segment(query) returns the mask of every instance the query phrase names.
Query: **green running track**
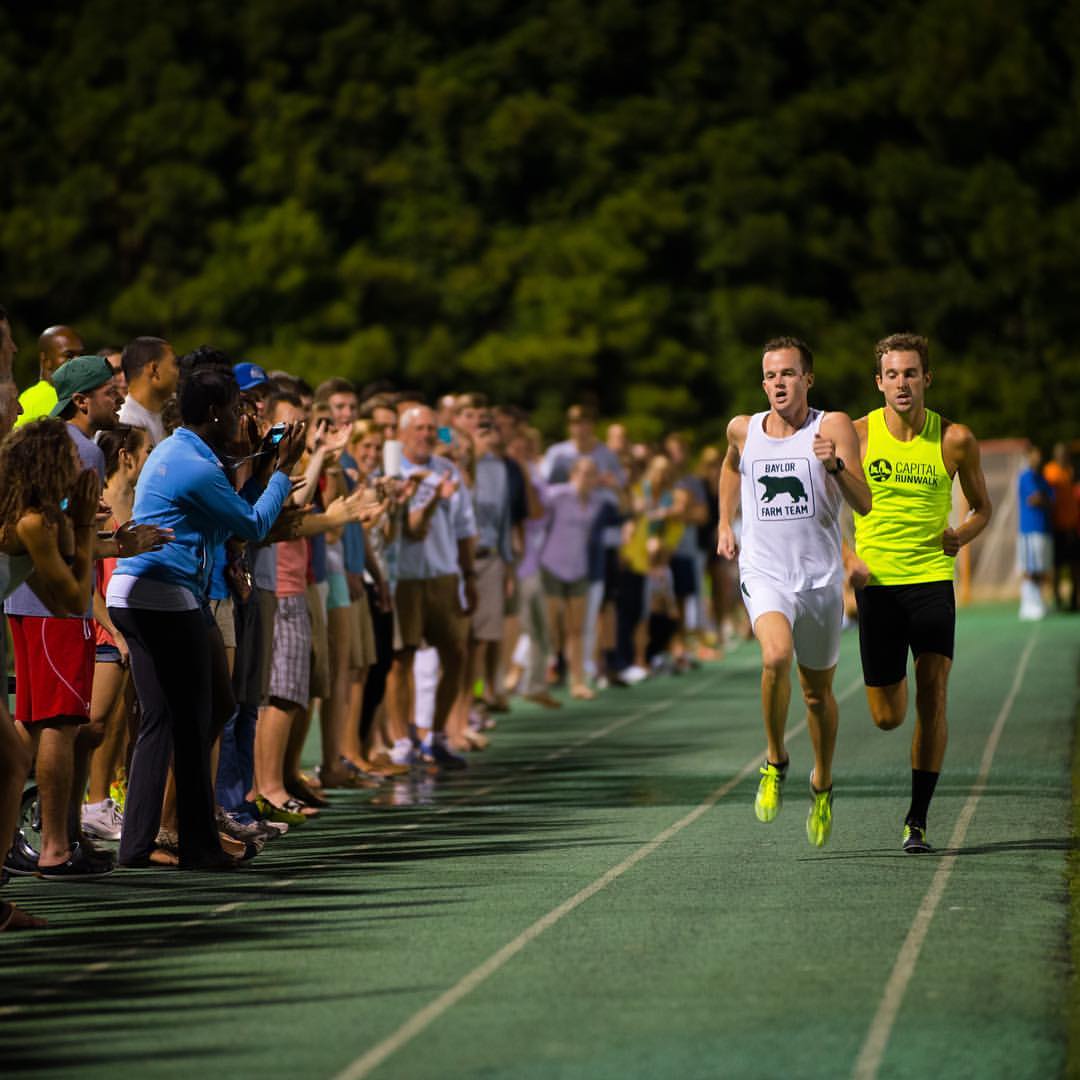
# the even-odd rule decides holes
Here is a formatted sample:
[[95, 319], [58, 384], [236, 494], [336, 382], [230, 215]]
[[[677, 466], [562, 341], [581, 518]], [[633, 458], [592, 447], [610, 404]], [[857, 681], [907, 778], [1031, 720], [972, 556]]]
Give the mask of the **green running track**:
[[18, 880], [4, 896], [51, 921], [48, 932], [0, 935], [0, 1071], [6, 1076], [79, 1077], [426, 1078], [889, 1077], [1054, 1077], [1067, 1072], [1070, 978], [1068, 861], [1075, 846], [1071, 784], [1080, 620], [1057, 616], [1035, 627], [1017, 623], [1013, 609], [987, 608], [962, 612], [951, 690], [949, 752], [929, 819], [934, 855], [904, 856], [898, 845], [908, 800], [910, 723], [890, 734], [873, 729], [865, 706], [854, 634], [846, 634], [835, 687], [842, 696], [833, 841], [818, 852], [804, 838], [810, 746], [793, 699], [786, 803], [774, 824], [759, 825], [751, 809], [761, 751], [756, 645], [744, 645], [721, 663], [549, 713], [518, 705], [465, 775], [385, 786], [378, 796], [342, 792], [320, 818], [271, 845], [249, 868], [231, 875], [129, 870], [83, 885]]

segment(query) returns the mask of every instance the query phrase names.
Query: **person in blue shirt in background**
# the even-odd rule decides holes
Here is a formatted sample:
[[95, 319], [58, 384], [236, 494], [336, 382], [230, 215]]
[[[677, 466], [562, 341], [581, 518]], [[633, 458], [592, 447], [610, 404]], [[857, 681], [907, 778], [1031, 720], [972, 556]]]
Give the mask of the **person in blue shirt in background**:
[[1019, 519], [1018, 564], [1023, 576], [1019, 617], [1025, 621], [1040, 620], [1046, 615], [1046, 607], [1042, 593], [1042, 587], [1053, 567], [1053, 542], [1052, 523], [1053, 491], [1042, 472], [1043, 456], [1039, 446], [1032, 446], [1028, 452], [1028, 468], [1020, 473], [1018, 480], [1019, 494]]

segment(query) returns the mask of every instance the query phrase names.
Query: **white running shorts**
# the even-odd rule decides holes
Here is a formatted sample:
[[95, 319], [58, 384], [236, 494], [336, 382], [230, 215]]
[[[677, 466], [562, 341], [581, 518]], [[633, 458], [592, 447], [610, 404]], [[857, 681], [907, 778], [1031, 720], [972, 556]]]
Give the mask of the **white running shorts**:
[[839, 583], [821, 588], [801, 591], [791, 591], [765, 578], [747, 576], [740, 581], [740, 593], [753, 626], [760, 616], [768, 612], [779, 612], [791, 624], [796, 658], [800, 665], [811, 670], [826, 670], [836, 665], [839, 657], [843, 609], [843, 584]]

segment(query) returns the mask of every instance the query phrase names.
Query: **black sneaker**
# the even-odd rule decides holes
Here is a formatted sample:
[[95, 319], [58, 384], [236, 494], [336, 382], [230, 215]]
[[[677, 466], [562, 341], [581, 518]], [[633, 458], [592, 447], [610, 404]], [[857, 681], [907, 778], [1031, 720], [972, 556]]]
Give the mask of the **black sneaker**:
[[106, 864], [91, 857], [84, 851], [78, 842], [72, 845], [71, 854], [65, 862], [54, 866], [42, 867], [38, 865], [36, 876], [44, 880], [88, 880], [104, 876], [114, 869], [112, 862]]
[[83, 834], [79, 832], [76, 842], [89, 863], [100, 865], [106, 872], [115, 868], [116, 856], [110, 851], [96, 847], [90, 839]]
[[21, 832], [16, 832], [15, 841], [4, 862], [4, 868], [11, 876], [35, 876], [38, 872], [38, 854], [26, 840]]
[[462, 770], [468, 768], [468, 763], [465, 758], [453, 752], [442, 739], [432, 739], [429, 743], [425, 743], [422, 748], [424, 754], [428, 756], [432, 762], [444, 770]]
[[908, 853], [924, 853], [931, 852], [933, 848], [926, 838], [926, 830], [924, 825], [906, 823], [904, 829], [902, 849]]

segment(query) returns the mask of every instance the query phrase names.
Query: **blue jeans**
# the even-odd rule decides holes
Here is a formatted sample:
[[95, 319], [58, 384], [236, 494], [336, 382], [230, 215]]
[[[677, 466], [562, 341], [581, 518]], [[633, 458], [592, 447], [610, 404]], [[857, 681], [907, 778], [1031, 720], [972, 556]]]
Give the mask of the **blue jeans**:
[[217, 802], [225, 811], [240, 812], [246, 809], [246, 796], [252, 787], [254, 766], [253, 755], [258, 706], [250, 704], [238, 704], [222, 732], [216, 787]]

